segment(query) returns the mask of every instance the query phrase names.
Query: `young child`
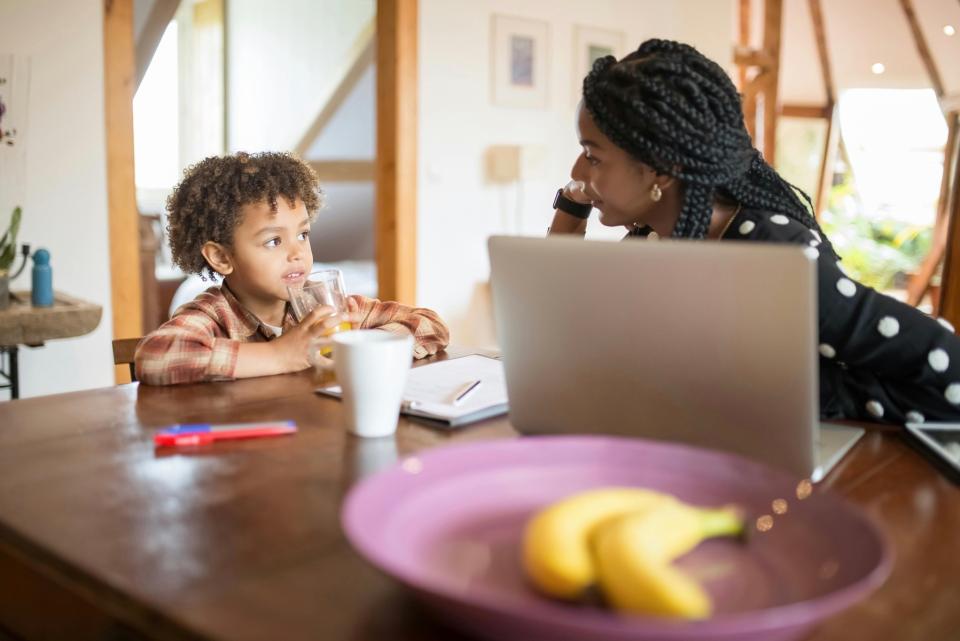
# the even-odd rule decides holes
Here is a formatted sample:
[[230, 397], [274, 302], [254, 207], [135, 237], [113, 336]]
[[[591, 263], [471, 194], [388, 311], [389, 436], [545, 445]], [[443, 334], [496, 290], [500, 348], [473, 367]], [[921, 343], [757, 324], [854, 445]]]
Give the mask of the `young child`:
[[[329, 307], [316, 308], [298, 325], [288, 304], [287, 286], [303, 285], [314, 263], [308, 233], [322, 202], [316, 174], [303, 161], [284, 153], [240, 154], [208, 158], [189, 168], [168, 200], [170, 246], [175, 263], [187, 272], [222, 276], [223, 281], [179, 308], [171, 319], [143, 339], [135, 352], [136, 377], [145, 384], [164, 385], [252, 377], [299, 371], [309, 367], [308, 352], [342, 319], [331, 316]], [[375, 328], [414, 335], [414, 356], [420, 359], [447, 347], [449, 330], [434, 311], [354, 295], [347, 298], [350, 315], [360, 328]]]

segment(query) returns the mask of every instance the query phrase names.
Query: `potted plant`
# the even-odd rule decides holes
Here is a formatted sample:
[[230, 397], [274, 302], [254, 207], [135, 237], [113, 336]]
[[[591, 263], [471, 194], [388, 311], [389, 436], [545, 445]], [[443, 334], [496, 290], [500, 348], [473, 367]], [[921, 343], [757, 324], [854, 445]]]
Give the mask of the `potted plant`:
[[0, 239], [0, 309], [5, 309], [10, 305], [9, 284], [10, 280], [18, 275], [23, 267], [11, 276], [10, 271], [17, 254], [17, 245], [16, 241], [21, 219], [21, 207], [15, 207], [9, 226]]

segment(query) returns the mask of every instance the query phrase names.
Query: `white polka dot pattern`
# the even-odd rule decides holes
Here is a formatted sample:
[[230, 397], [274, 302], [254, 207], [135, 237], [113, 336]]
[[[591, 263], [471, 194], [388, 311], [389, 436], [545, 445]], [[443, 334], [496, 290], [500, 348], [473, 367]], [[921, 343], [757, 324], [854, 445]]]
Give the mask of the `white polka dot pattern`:
[[789, 223], [789, 219], [787, 216], [780, 214], [776, 214], [770, 217], [770, 222], [779, 225], [786, 225]]
[[949, 357], [946, 351], [940, 348], [938, 348], [931, 351], [928, 356], [928, 363], [933, 370], [937, 372], [945, 372], [949, 366]]
[[906, 413], [906, 421], [909, 423], [925, 423], [925, 418], [923, 414], [917, 411], [910, 411]]
[[950, 331], [955, 333], [955, 329], [954, 327], [950, 322], [943, 318], [938, 318], [937, 320], [939, 323]]
[[960, 404], [960, 383], [952, 383], [948, 385], [944, 393], [947, 400], [951, 403], [955, 405]]
[[875, 400], [871, 400], [866, 403], [866, 409], [871, 415], [875, 417], [880, 418], [884, 415], [884, 409], [881, 403]]
[[814, 260], [819, 259], [819, 252], [816, 248], [812, 247], [805, 247], [803, 251], [806, 256]]
[[896, 318], [889, 316], [884, 316], [879, 322], [877, 328], [881, 335], [891, 338], [899, 333], [899, 323]]
[[849, 297], [853, 297], [856, 293], [856, 287], [852, 280], [845, 278], [838, 279], [836, 286], [837, 290], [844, 296]]
[[746, 220], [739, 226], [738, 230], [741, 235], [746, 235], [750, 233], [754, 230], [755, 226], [754, 221]]
[[820, 242], [816, 240], [812, 240], [808, 243], [810, 247], [816, 247], [820, 245]]
[[818, 243], [822, 242], [822, 238], [819, 233], [815, 230], [810, 230], [810, 232]]
[[836, 356], [836, 352], [834, 348], [830, 345], [826, 343], [821, 343], [818, 348], [819, 353], [826, 358], [831, 359]]

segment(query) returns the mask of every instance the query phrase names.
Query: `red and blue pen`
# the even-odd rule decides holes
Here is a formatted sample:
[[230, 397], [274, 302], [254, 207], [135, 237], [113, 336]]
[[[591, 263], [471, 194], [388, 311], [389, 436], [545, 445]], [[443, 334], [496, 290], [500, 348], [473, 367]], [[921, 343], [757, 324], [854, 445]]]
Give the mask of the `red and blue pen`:
[[277, 421], [273, 422], [240, 423], [218, 425], [208, 424], [181, 424], [162, 430], [154, 435], [154, 442], [156, 446], [206, 445], [220, 440], [241, 439], [291, 434], [297, 431], [296, 424], [292, 421]]

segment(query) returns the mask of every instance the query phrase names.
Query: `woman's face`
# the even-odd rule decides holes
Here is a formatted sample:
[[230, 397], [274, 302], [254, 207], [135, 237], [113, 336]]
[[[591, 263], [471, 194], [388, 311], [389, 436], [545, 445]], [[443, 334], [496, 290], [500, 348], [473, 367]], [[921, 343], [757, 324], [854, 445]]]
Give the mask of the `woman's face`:
[[600, 222], [607, 226], [629, 226], [634, 223], [649, 224], [649, 212], [656, 204], [651, 198], [651, 189], [657, 176], [652, 168], [636, 160], [622, 149], [612, 143], [597, 127], [591, 115], [581, 102], [578, 107], [577, 130], [580, 144], [583, 149], [572, 168], [571, 177], [584, 182], [586, 194], [600, 212]]

